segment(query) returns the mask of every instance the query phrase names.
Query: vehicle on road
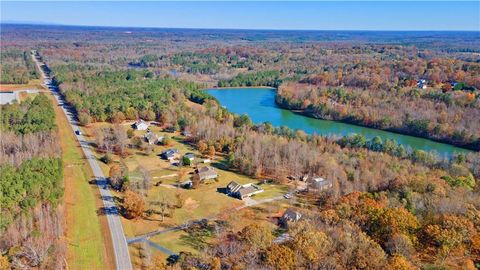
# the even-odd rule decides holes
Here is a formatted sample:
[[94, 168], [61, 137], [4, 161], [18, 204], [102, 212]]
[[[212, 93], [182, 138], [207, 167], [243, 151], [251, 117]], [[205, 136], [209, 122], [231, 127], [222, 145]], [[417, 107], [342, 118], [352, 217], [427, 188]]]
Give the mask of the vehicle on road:
[[75, 133], [77, 135], [82, 135], [82, 134], [80, 130], [76, 130]]

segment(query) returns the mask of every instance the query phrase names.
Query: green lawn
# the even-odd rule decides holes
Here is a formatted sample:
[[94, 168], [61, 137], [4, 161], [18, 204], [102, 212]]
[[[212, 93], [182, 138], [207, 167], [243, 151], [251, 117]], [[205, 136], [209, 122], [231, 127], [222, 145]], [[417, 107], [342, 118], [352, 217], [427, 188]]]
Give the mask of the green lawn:
[[285, 185], [273, 184], [261, 184], [263, 185], [259, 185], [263, 190], [264, 188], [264, 192], [254, 195], [252, 198], [257, 200], [275, 197], [282, 195], [283, 195], [289, 191], [289, 187]]
[[[182, 252], [187, 252], [198, 253], [198, 251], [189, 242], [188, 234], [183, 231], [176, 231], [158, 235], [149, 239], [151, 241], [172, 251], [176, 253]], [[161, 252], [155, 249], [151, 248], [157, 252]]]
[[[241, 184], [253, 183], [257, 184], [260, 180], [228, 170], [222, 161], [222, 157], [217, 156], [209, 165], [215, 167], [219, 175], [216, 181], [201, 184], [198, 189], [189, 189], [176, 188], [171, 184], [177, 184], [178, 176], [161, 177], [179, 173], [180, 168], [171, 164], [157, 156], [161, 152], [169, 148], [177, 148], [181, 155], [191, 152], [196, 155], [195, 164], [203, 159], [197, 150], [183, 142], [183, 137], [169, 133], [161, 132], [158, 127], [151, 127], [152, 131], [161, 136], [170, 136], [173, 140], [173, 144], [169, 146], [153, 145], [154, 150], [152, 154], [146, 155], [140, 151], [131, 149], [131, 155], [121, 160], [128, 168], [130, 177], [141, 178], [139, 166], [146, 168], [152, 178], [152, 186], [149, 190], [146, 198], [147, 208], [156, 212], [144, 218], [135, 220], [122, 219], [125, 232], [128, 237], [144, 234], [149, 232], [182, 224], [188, 221], [215, 217], [221, 219], [230, 215], [236, 207], [243, 205], [242, 201], [218, 191], [226, 187], [229, 182], [235, 181]], [[152, 241], [175, 252], [184, 251], [195, 252], [195, 246], [187, 243], [193, 239], [188, 239], [189, 235], [182, 231], [171, 232], [153, 237]], [[274, 197], [284, 194], [288, 191], [288, 187], [284, 185], [263, 184], [261, 186], [265, 191], [252, 197], [256, 199], [261, 199]], [[176, 193], [180, 193], [184, 203], [180, 209], [172, 207], [167, 216], [163, 221], [160, 214], [161, 210], [158, 202], [166, 201], [173, 205], [177, 204]], [[265, 222], [265, 214], [255, 213], [259, 218], [252, 218], [252, 214], [245, 210], [237, 213], [246, 217], [239, 220], [235, 227], [243, 228], [245, 222]], [[182, 167], [188, 171], [186, 178], [190, 177], [194, 167]], [[91, 133], [95, 127], [105, 125], [101, 124], [95, 124], [84, 133]], [[102, 163], [102, 170], [108, 175], [109, 166]], [[135, 131], [135, 136], [143, 136], [146, 131]], [[159, 182], [170, 186], [155, 186]], [[120, 157], [114, 156], [114, 160], [119, 161]], [[121, 198], [123, 193], [114, 193]], [[135, 258], [135, 251], [131, 254]], [[96, 155], [100, 157], [101, 153]], [[252, 209], [253, 212], [258, 212]]]

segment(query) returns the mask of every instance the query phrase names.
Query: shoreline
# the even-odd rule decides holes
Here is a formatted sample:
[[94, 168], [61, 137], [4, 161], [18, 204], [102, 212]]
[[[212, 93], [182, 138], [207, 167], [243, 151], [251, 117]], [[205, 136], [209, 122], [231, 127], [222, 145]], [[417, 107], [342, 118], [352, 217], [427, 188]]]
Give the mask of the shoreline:
[[348, 124], [360, 127], [372, 129], [382, 131], [389, 132], [397, 134], [402, 135], [429, 140], [434, 142], [452, 146], [466, 150], [464, 151], [479, 152], [480, 150], [473, 146], [462, 144], [458, 144], [450, 142], [450, 141], [423, 136], [418, 135], [409, 133], [398, 129], [393, 128], [389, 129], [384, 129], [373, 127], [374, 126], [363, 125], [356, 122], [344, 120], [335, 120], [315, 117], [310, 114], [304, 110], [297, 110], [289, 109], [288, 107], [282, 106], [275, 100], [275, 104], [281, 109], [284, 109], [296, 114], [304, 116], [309, 118], [321, 120], [341, 123]]
[[[313, 116], [305, 112], [305, 110], [294, 110], [284, 106], [281, 106], [277, 101], [275, 96], [274, 102], [278, 109], [283, 109], [299, 115], [313, 119], [328, 121], [346, 124], [352, 125], [360, 127], [367, 128], [380, 131], [389, 132], [401, 135], [428, 140], [433, 142], [440, 143], [451, 146], [459, 148], [465, 151], [475, 152], [479, 152], [480, 149], [473, 148], [474, 146], [455, 144], [444, 140], [410, 134], [399, 130], [393, 129], [381, 129], [374, 127], [358, 124], [358, 123], [341, 120], [335, 120], [319, 118]], [[264, 86], [253, 86], [247, 87], [244, 86], [240, 87], [220, 87], [206, 88], [202, 90], [237, 90], [257, 88], [258, 89], [266, 89], [277, 90], [277, 88]]]
[[214, 87], [202, 89], [202, 91], [207, 90], [230, 90], [228, 89], [234, 90], [251, 89], [251, 88], [260, 89], [267, 89], [274, 90], [278, 89], [274, 87], [262, 86], [239, 86], [235, 87]]

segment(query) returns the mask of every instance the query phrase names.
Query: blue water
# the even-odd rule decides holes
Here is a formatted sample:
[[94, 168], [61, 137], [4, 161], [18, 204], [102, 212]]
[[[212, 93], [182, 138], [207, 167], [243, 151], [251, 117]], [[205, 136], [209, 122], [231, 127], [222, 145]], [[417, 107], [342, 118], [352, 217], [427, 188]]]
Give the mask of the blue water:
[[273, 126], [286, 126], [292, 129], [300, 129], [310, 134], [316, 134], [326, 136], [346, 136], [354, 133], [363, 135], [367, 138], [371, 138], [378, 136], [384, 140], [388, 138], [393, 140], [407, 147], [414, 149], [437, 152], [440, 157], [450, 157], [455, 153], [466, 153], [470, 151], [468, 150], [422, 138], [369, 128], [333, 121], [323, 120], [307, 117], [278, 107], [275, 103], [275, 90], [266, 88], [225, 88], [221, 89], [207, 89], [206, 91], [218, 99], [222, 106], [224, 106], [231, 112], [239, 114], [248, 114], [254, 123], [270, 122]]

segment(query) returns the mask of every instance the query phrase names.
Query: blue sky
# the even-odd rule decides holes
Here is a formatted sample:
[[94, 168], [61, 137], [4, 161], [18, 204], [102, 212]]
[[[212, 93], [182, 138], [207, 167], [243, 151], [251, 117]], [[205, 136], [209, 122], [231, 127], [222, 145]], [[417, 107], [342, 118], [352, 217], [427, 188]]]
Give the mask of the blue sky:
[[247, 29], [304, 29], [327, 30], [471, 30], [480, 31], [480, 1], [461, 2], [435, 1], [420, 2], [410, 1], [397, 2], [391, 1], [379, 1], [367, 2], [359, 1], [349, 2], [345, 1], [333, 2], [324, 1], [318, 2], [289, 2], [285, 1], [251, 2], [244, 1], [238, 2], [127, 2], [82, 2], [78, 1], [60, 2], [43, 2], [39, 1], [29, 2], [1, 1], [1, 21], [35, 22], [76, 25], [125, 26], [183, 28], [224, 28]]

